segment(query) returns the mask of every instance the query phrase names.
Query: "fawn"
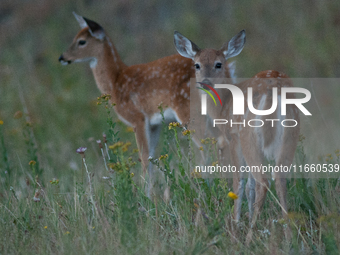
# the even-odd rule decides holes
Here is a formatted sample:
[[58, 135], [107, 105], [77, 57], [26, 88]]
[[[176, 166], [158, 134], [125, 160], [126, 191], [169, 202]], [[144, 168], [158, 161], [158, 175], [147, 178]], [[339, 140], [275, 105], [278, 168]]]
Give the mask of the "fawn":
[[[286, 119], [295, 119], [297, 124], [293, 127], [285, 127], [273, 124], [274, 120], [282, 121], [281, 108], [281, 88], [292, 87], [292, 82], [287, 75], [273, 70], [269, 70], [258, 73], [251, 79], [239, 83], [235, 86], [242, 91], [246, 99], [248, 96], [250, 87], [253, 95], [251, 107], [259, 110], [263, 110], [271, 108], [274, 95], [273, 88], [277, 88], [278, 108], [268, 116], [254, 115], [249, 106], [245, 105], [245, 115], [233, 115], [233, 101], [231, 91], [220, 89], [224, 85], [215, 85], [215, 89], [219, 92], [224, 103], [222, 109], [217, 111], [210, 99], [208, 103], [207, 112], [211, 119], [224, 118], [239, 123], [248, 123], [253, 119], [264, 122], [266, 118], [273, 120], [260, 127], [254, 127], [243, 125], [234, 125], [230, 128], [225, 125], [216, 125], [225, 140], [229, 145], [231, 162], [238, 170], [242, 165], [259, 166], [264, 163], [264, 159], [274, 160], [276, 165], [289, 166], [293, 160], [299, 137], [299, 113], [296, 105], [288, 105], [286, 109]], [[216, 82], [221, 83], [226, 77], [222, 70], [227, 63], [224, 59], [228, 58], [228, 54], [238, 54], [239, 52], [230, 52], [229, 47], [223, 46], [220, 50], [208, 49], [201, 49], [191, 41], [179, 33], [175, 31], [174, 40], [176, 49], [182, 56], [192, 60], [195, 65], [196, 81], [201, 83], [201, 87], [209, 91], [209, 87], [213, 87]], [[260, 172], [252, 172], [249, 176], [246, 188], [246, 195], [248, 200], [250, 224], [251, 227], [246, 238], [247, 246], [252, 239], [253, 229], [264, 203], [269, 184], [267, 177]], [[240, 219], [242, 199], [244, 191], [244, 176], [237, 170], [233, 175], [233, 189], [238, 195], [234, 205], [234, 218], [237, 223]], [[277, 192], [282, 210], [283, 216], [288, 221], [286, 190], [286, 179], [284, 173], [278, 172], [273, 175]], [[244, 30], [240, 34], [232, 44], [242, 44], [245, 38]], [[292, 235], [288, 225], [286, 232], [287, 239]], [[237, 50], [243, 50], [240, 46]], [[295, 98], [291, 94], [289, 98]]]
[[[102, 94], [111, 94], [111, 102], [116, 104], [114, 109], [119, 118], [127, 125], [133, 127], [135, 131], [136, 140], [140, 156], [144, 174], [147, 170], [150, 180], [147, 193], [150, 198], [152, 188], [153, 170], [152, 165], [149, 161], [149, 156], [154, 157], [155, 151], [159, 138], [162, 122], [162, 118], [159, 108], [160, 103], [167, 107], [164, 112], [164, 117], [166, 121], [176, 121], [186, 126], [190, 121], [190, 78], [194, 78], [195, 71], [191, 60], [177, 54], [162, 58], [149, 63], [129, 66], [124, 64], [111, 40], [104, 30], [98, 23], [73, 13], [81, 28], [68, 49], [59, 57], [59, 61], [65, 65], [78, 62], [89, 62], [92, 71], [97, 85]], [[230, 70], [233, 69], [233, 65], [226, 65], [223, 71], [226, 77], [230, 77]], [[198, 138], [194, 141], [198, 144]]]

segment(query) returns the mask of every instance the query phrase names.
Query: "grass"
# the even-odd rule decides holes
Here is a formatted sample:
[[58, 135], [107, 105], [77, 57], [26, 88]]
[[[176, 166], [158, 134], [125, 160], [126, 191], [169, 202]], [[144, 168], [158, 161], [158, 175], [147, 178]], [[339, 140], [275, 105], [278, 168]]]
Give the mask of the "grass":
[[[170, 200], [164, 200], [160, 195], [153, 202], [145, 196], [138, 158], [134, 145], [117, 132], [117, 125], [111, 118], [111, 106], [106, 95], [98, 98], [98, 110], [106, 112], [107, 126], [105, 130], [107, 143], [102, 138], [101, 146], [90, 147], [79, 155], [73, 150], [73, 156], [81, 167], [76, 170], [68, 170], [67, 176], [47, 174], [38, 157], [31, 125], [26, 124], [21, 128], [25, 138], [21, 145], [26, 148], [26, 157], [32, 160], [23, 163], [20, 156], [20, 171], [16, 171], [12, 163], [8, 160], [6, 143], [2, 143], [2, 163], [7, 172], [2, 177], [2, 190], [0, 198], [0, 231], [7, 234], [0, 236], [0, 252], [6, 254], [28, 253], [26, 254], [66, 253], [70, 254], [81, 253], [91, 254], [112, 252], [122, 254], [218, 254], [269, 253], [338, 254], [340, 218], [338, 209], [340, 187], [337, 179], [289, 179], [288, 186], [289, 216], [291, 222], [285, 222], [281, 217], [280, 209], [273, 186], [267, 196], [266, 204], [258, 222], [251, 247], [244, 247], [244, 239], [248, 230], [247, 217], [243, 214], [239, 236], [234, 236], [234, 224], [232, 220], [233, 200], [228, 194], [231, 189], [226, 179], [204, 179], [191, 173], [195, 163], [192, 159], [193, 151], [184, 153], [181, 147], [192, 143], [190, 131], [182, 133], [181, 127], [176, 124], [164, 125], [163, 136], [167, 141], [161, 145], [163, 154], [158, 158], [152, 160], [156, 168], [164, 172], [164, 180], [170, 187]], [[287, 223], [291, 225], [293, 232], [292, 242], [287, 242], [282, 236]], [[302, 136], [295, 159], [304, 161], [303, 140]], [[207, 151], [214, 157], [214, 140], [207, 139], [204, 143], [212, 143]], [[0, 126], [1, 141], [5, 140], [6, 123]], [[247, 201], [243, 201], [243, 212], [247, 211]], [[339, 163], [339, 151], [333, 154]], [[184, 141], [180, 141], [180, 137], [185, 137]]]
[[[75, 11], [100, 23], [108, 31], [126, 64], [142, 63], [175, 53], [172, 36], [173, 30], [178, 30], [202, 47], [218, 47], [243, 28], [247, 30], [247, 45], [237, 59], [239, 76], [250, 77], [262, 70], [277, 69], [293, 77], [335, 77], [339, 75], [338, 19], [339, 3], [280, 2], [264, 1], [260, 3], [218, 1], [205, 5], [192, 0], [183, 2], [150, 1], [146, 4], [132, 4], [127, 1], [104, 1], [98, 4], [93, 1], [55, 2], [51, 0], [46, 5], [54, 3], [54, 7], [49, 9], [49, 14], [25, 10], [18, 4], [9, 15], [15, 22], [0, 20], [11, 33], [5, 33], [6, 40], [1, 37], [0, 70], [0, 231], [0, 254], [93, 254], [97, 253], [136, 254], [339, 254], [340, 243], [339, 228], [339, 199], [340, 185], [337, 179], [290, 179], [287, 185], [290, 223], [282, 221], [281, 210], [276, 200], [275, 184], [271, 186], [250, 247], [243, 246], [248, 229], [247, 200], [243, 200], [240, 233], [234, 240], [232, 219], [233, 201], [228, 195], [231, 189], [230, 179], [203, 179], [191, 173], [200, 157], [192, 144], [189, 134], [183, 135], [180, 127], [170, 128], [165, 124], [158, 151], [157, 160], [153, 158], [154, 168], [163, 171], [161, 190], [168, 183], [170, 190], [170, 200], [157, 199], [151, 202], [145, 195], [140, 163], [132, 130], [119, 122], [104, 97], [97, 100], [98, 92], [88, 68], [80, 64], [62, 68], [56, 59], [65, 50], [79, 28], [71, 13]], [[319, 162], [339, 163], [339, 151], [325, 151]], [[306, 162], [305, 141], [301, 138], [295, 159], [297, 165]], [[215, 145], [208, 141], [201, 146], [216, 161]], [[290, 224], [293, 231], [292, 241], [288, 243], [283, 237], [285, 225]], [[75, 152], [80, 146], [87, 147], [85, 154], [86, 171], [83, 158]], [[114, 146], [106, 152], [103, 131], [107, 137], [107, 146]], [[96, 143], [101, 140], [103, 151]], [[335, 96], [339, 89], [332, 91]]]

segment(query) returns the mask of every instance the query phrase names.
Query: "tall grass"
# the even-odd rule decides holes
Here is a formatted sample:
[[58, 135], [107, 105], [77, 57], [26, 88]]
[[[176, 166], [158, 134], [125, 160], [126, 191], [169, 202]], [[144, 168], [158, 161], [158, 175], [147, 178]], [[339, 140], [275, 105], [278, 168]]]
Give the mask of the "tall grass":
[[[339, 199], [340, 185], [338, 179], [291, 179], [287, 182], [290, 222], [281, 220], [281, 209], [276, 200], [275, 185], [271, 186], [250, 247], [244, 247], [244, 238], [248, 231], [247, 200], [242, 203], [242, 216], [239, 235], [234, 237], [235, 227], [232, 219], [233, 201], [228, 195], [231, 190], [230, 181], [223, 179], [204, 179], [192, 172], [200, 157], [195, 150], [191, 138], [181, 127], [164, 125], [157, 156], [152, 161], [161, 178], [159, 190], [170, 189], [166, 200], [161, 195], [152, 201], [145, 196], [145, 183], [142, 174], [133, 131], [117, 120], [105, 96], [97, 100], [98, 91], [88, 68], [81, 65], [61, 67], [56, 59], [67, 47], [79, 28], [71, 13], [75, 11], [100, 23], [112, 38], [124, 61], [128, 64], [142, 63], [175, 53], [172, 34], [175, 29], [190, 37], [201, 46], [218, 48], [234, 34], [245, 28], [247, 33], [247, 43], [243, 52], [237, 58], [238, 76], [249, 77], [262, 70], [277, 69], [293, 77], [335, 77], [339, 75], [339, 2], [329, 1], [287, 1], [237, 2], [217, 1], [203, 3], [199, 1], [154, 1], [135, 3], [127, 1], [44, 1], [30, 1], [31, 8], [27, 11], [27, 1], [12, 2], [2, 13], [8, 14], [0, 19], [2, 35], [0, 59], [0, 254], [76, 254], [110, 253], [121, 254], [286, 254], [339, 254]], [[206, 140], [201, 146], [212, 162], [216, 162], [216, 151], [212, 140]], [[326, 151], [319, 161], [339, 163], [339, 151]], [[301, 139], [295, 159], [300, 165], [307, 159]], [[292, 243], [282, 238], [286, 224], [292, 224], [293, 234]], [[86, 147], [85, 156], [86, 171], [83, 158], [75, 152], [81, 146]], [[46, 5], [46, 13], [36, 7]], [[103, 137], [103, 131], [106, 135], [107, 143]], [[102, 149], [97, 142], [100, 138]]]
[[[170, 188], [170, 198], [164, 200], [162, 196], [156, 196], [153, 201], [146, 197], [136, 149], [117, 132], [117, 125], [109, 118], [111, 106], [108, 102], [108, 96], [104, 95], [98, 99], [100, 111], [106, 112], [108, 122], [105, 131], [108, 140], [102, 140], [100, 146], [90, 147], [79, 156], [74, 149], [72, 157], [81, 162], [82, 168], [70, 171], [67, 179], [56, 174], [54, 178], [42, 168], [39, 173], [31, 161], [21, 166], [25, 182], [18, 181], [18, 175], [13, 175], [12, 179], [2, 178], [2, 188], [0, 202], [0, 216], [1, 224], [0, 251], [5, 254], [30, 253], [34, 254], [59, 253], [66, 254], [111, 252], [121, 254], [207, 254], [270, 253], [337, 254], [339, 242], [339, 182], [333, 179], [290, 179], [288, 184], [289, 217], [291, 222], [285, 222], [282, 218], [273, 186], [268, 194], [266, 203], [257, 225], [254, 239], [249, 248], [244, 246], [244, 238], [249, 228], [247, 222], [247, 200], [242, 203], [243, 214], [239, 235], [235, 236], [235, 226], [232, 219], [233, 201], [227, 194], [231, 190], [226, 179], [205, 179], [194, 173], [193, 150], [183, 152], [180, 137], [185, 137], [184, 142], [187, 146], [192, 143], [191, 136], [193, 131], [184, 129], [177, 123], [164, 124], [163, 136], [167, 140], [161, 146], [162, 156], [151, 160], [154, 164], [155, 170], [164, 172], [164, 181]], [[291, 243], [281, 237], [288, 223], [293, 228], [293, 237]], [[5, 142], [2, 148], [1, 166], [9, 167]], [[304, 160], [303, 141], [302, 136], [296, 155], [297, 160]], [[7, 126], [5, 122], [0, 128], [2, 138]], [[335, 162], [339, 162], [339, 151], [333, 153]], [[31, 150], [26, 150], [26, 156], [31, 159]], [[206, 150], [209, 155], [214, 157], [214, 150]], [[97, 158], [90, 155], [94, 153], [98, 153]], [[32, 142], [22, 141], [23, 145]], [[108, 150], [103, 145], [107, 142]], [[103, 156], [107, 165], [105, 168]], [[23, 126], [24, 133], [27, 126]], [[165, 189], [163, 184], [160, 189]]]

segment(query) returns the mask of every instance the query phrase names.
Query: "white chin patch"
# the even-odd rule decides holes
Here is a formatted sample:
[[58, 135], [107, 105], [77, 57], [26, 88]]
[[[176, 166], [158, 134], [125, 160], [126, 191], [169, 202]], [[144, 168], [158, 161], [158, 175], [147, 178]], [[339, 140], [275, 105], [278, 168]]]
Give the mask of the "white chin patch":
[[59, 62], [63, 65], [67, 65], [70, 64], [66, 61], [62, 60]]

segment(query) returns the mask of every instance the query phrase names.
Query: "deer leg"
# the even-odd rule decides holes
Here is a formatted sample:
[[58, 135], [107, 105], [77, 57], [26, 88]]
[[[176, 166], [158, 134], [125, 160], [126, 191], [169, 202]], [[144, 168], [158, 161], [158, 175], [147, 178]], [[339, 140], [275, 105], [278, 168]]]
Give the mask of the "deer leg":
[[250, 174], [247, 182], [246, 189], [246, 195], [248, 203], [249, 213], [249, 223], [250, 223], [253, 216], [254, 209], [255, 197], [255, 180], [251, 174]]
[[[145, 119], [143, 118], [140, 120], [135, 122], [138, 124], [135, 127], [135, 132], [136, 140], [142, 165], [144, 178], [145, 176], [146, 178], [147, 168], [149, 162], [148, 157], [149, 159], [149, 150], [148, 146], [149, 142], [149, 123], [145, 123]], [[153, 188], [152, 181], [152, 171], [151, 171], [149, 172], [148, 173], [148, 178], [146, 188], [146, 194], [150, 199], [151, 197], [152, 186]]]
[[[264, 157], [262, 150], [258, 146], [257, 136], [251, 133], [240, 134], [242, 151], [246, 162], [248, 166], [252, 169], [257, 170], [252, 172], [252, 177], [250, 177], [250, 182], [248, 186], [248, 195], [250, 200], [248, 201], [249, 205], [250, 212], [250, 229], [247, 235], [246, 240], [246, 245], [249, 245], [252, 239], [253, 233], [253, 229], [255, 225], [264, 203], [266, 196], [267, 191], [269, 186], [267, 178], [260, 170], [260, 165], [262, 164]], [[255, 178], [255, 194], [251, 192], [253, 190], [251, 178]], [[253, 203], [253, 196], [255, 196], [255, 203]]]
[[[286, 187], [287, 182], [286, 178], [285, 173], [275, 173], [274, 178], [275, 176], [275, 186], [276, 190], [279, 200], [282, 211], [283, 218], [284, 218], [287, 224], [287, 226], [285, 230], [285, 234], [287, 241], [291, 240], [292, 233], [289, 224], [288, 212], [287, 197], [287, 185]], [[286, 151], [285, 153], [282, 153], [278, 161], [277, 160], [277, 165], [288, 166], [289, 168], [289, 166], [293, 160], [294, 155], [295, 151], [294, 150], [290, 150], [290, 152]]]
[[252, 239], [253, 235], [253, 230], [255, 227], [256, 222], [259, 215], [263, 207], [266, 196], [267, 191], [269, 186], [267, 178], [264, 176], [262, 176], [262, 173], [257, 173], [253, 175], [256, 181], [255, 188], [255, 203], [253, 204], [254, 208], [253, 213], [251, 220], [250, 229], [247, 235], [246, 240], [247, 247], [250, 243]]
[[239, 171], [240, 167], [244, 164], [242, 156], [241, 157], [242, 153], [239, 141], [238, 140], [233, 138], [231, 142], [232, 146], [231, 145], [230, 150], [231, 158], [233, 166], [235, 166], [237, 170], [236, 171], [233, 175], [233, 191], [237, 194], [238, 198], [234, 200], [234, 221], [239, 222], [241, 214], [242, 198], [243, 198], [244, 190], [244, 180], [243, 176]]
[[[155, 151], [158, 143], [162, 125], [158, 125], [147, 125], [148, 129], [147, 127], [148, 137], [147, 135], [148, 140], [149, 152], [149, 157], [150, 155], [153, 159], [155, 156]], [[148, 169], [149, 181], [151, 184], [151, 188], [149, 192], [150, 193], [152, 189], [154, 192], [158, 193], [159, 181], [164, 178], [161, 178], [161, 176], [164, 177], [163, 176], [162, 172], [157, 170], [155, 172], [153, 164], [149, 161]], [[157, 195], [155, 194], [150, 194], [147, 196], [152, 195]]]

